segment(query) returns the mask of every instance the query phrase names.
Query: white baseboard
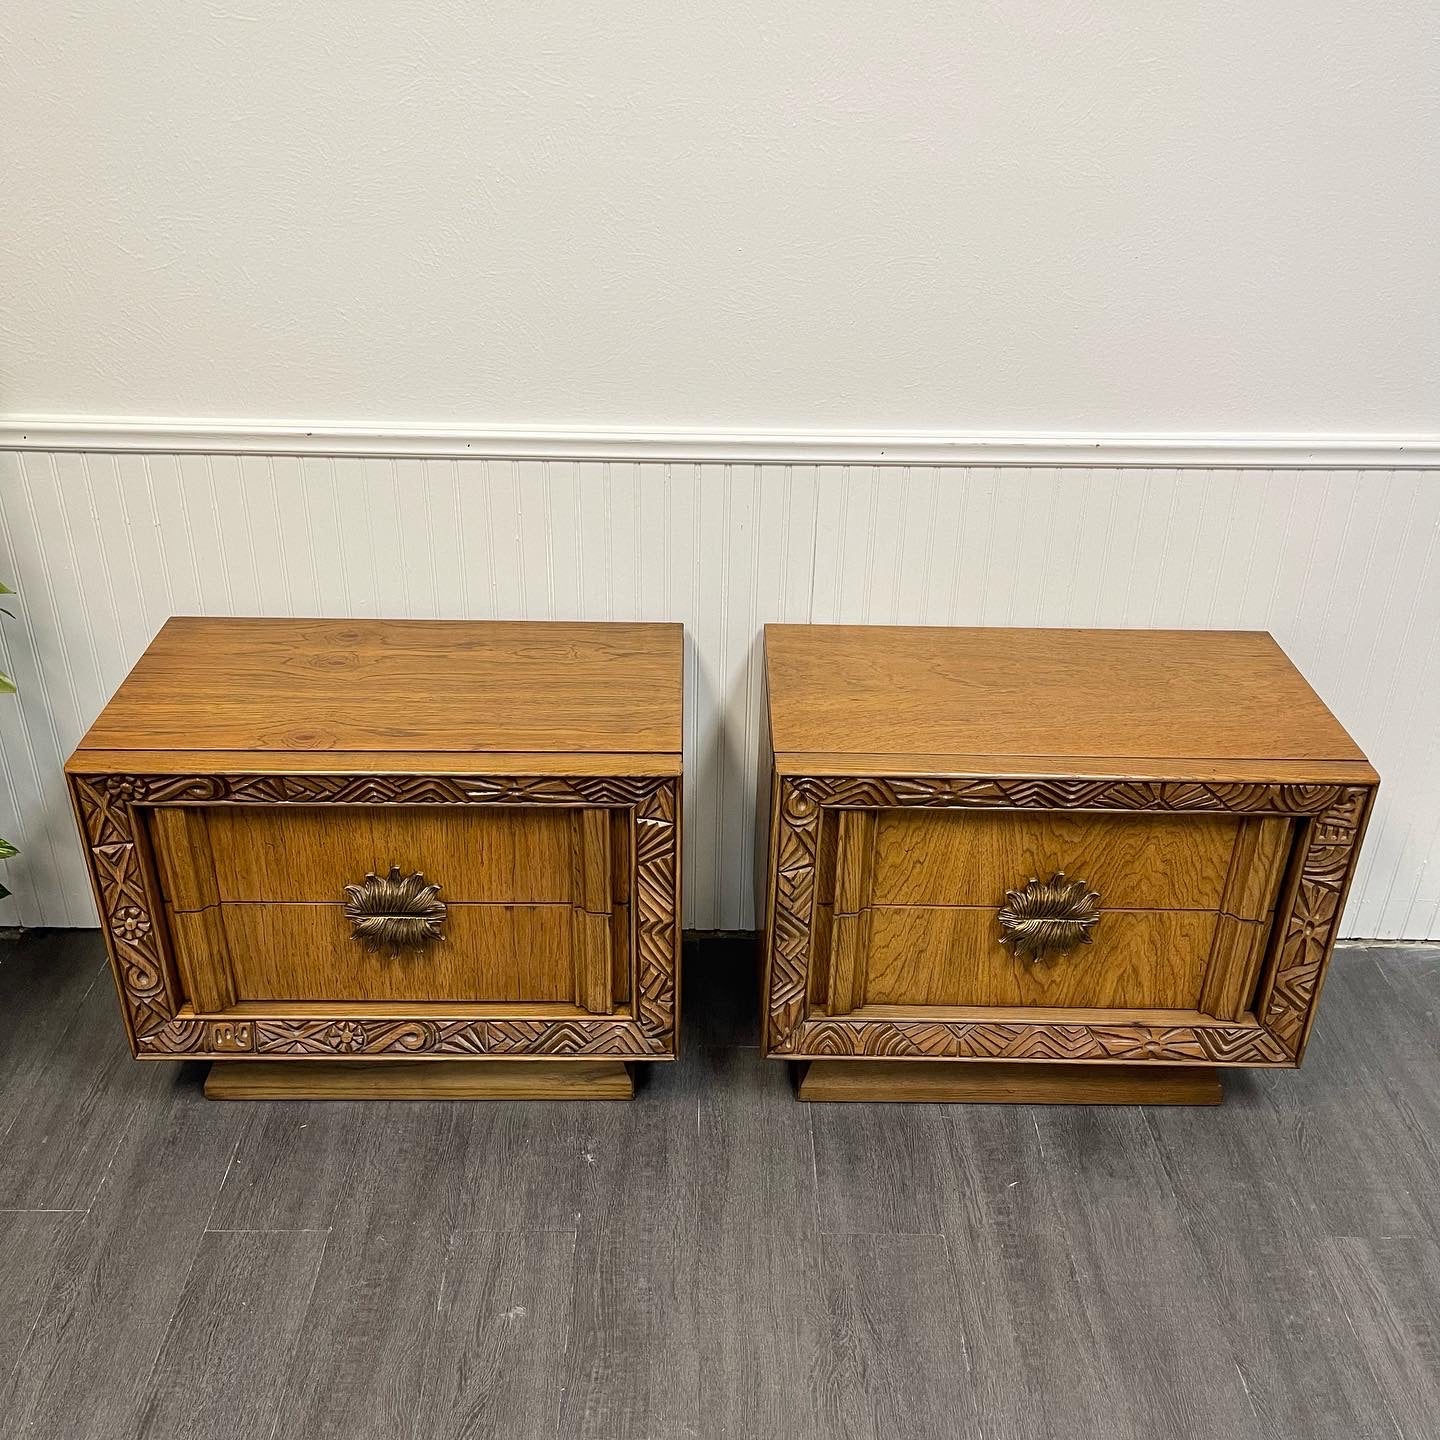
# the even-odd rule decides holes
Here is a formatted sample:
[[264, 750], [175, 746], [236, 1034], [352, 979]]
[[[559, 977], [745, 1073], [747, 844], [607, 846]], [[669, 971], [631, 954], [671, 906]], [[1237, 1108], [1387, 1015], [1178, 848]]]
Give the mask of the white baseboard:
[[1314, 469], [1440, 469], [1440, 434], [1179, 434], [1044, 432], [753, 430], [732, 429], [455, 427], [360, 424], [312, 426], [292, 421], [133, 419], [77, 416], [0, 416], [0, 450], [305, 455], [526, 460], [823, 465], [975, 466]]

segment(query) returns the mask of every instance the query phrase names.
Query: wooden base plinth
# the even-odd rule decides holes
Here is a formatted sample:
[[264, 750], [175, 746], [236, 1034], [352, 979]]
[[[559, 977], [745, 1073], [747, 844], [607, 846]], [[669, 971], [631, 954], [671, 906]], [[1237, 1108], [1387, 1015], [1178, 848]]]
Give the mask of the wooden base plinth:
[[214, 1062], [204, 1084], [205, 1097], [217, 1100], [630, 1100], [634, 1094], [633, 1079], [628, 1066], [622, 1061], [478, 1061], [363, 1062], [298, 1061]]
[[1087, 1065], [987, 1062], [918, 1062], [821, 1060], [810, 1062], [801, 1079], [798, 1094], [802, 1101], [928, 1102], [953, 1103], [1210, 1105], [1220, 1104], [1223, 1094], [1217, 1069], [1203, 1066]]

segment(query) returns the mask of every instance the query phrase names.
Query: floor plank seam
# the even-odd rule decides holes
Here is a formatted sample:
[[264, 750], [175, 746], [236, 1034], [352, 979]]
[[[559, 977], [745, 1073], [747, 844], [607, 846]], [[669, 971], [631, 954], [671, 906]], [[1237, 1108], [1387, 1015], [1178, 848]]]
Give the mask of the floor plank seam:
[[[581, 1227], [527, 1226], [496, 1227], [486, 1226], [466, 1226], [449, 1228], [444, 1233], [447, 1240], [468, 1235], [506, 1235], [519, 1234], [569, 1236], [577, 1239]], [[397, 1228], [422, 1230], [426, 1228], [422, 1224]]]
[[821, 1230], [816, 1233], [823, 1239], [920, 1239], [933, 1240], [946, 1238], [943, 1229], [925, 1231], [893, 1229], [868, 1230], [846, 1229]]
[[213, 1228], [208, 1226], [200, 1234], [205, 1235], [239, 1235], [254, 1234], [258, 1235], [313, 1234], [333, 1234], [336, 1226], [284, 1227], [225, 1227]]

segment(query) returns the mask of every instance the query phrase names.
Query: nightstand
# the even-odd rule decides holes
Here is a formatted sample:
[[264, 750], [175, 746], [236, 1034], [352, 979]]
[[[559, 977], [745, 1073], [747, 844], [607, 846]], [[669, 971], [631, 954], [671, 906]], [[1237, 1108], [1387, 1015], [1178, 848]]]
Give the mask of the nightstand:
[[802, 1099], [1218, 1102], [1220, 1067], [1299, 1065], [1378, 779], [1358, 748], [1267, 633], [914, 628], [770, 625], [764, 635], [769, 739], [760, 767], [769, 782], [761, 807], [766, 960], [764, 1048], [771, 1057], [804, 1063]]
[[137, 1059], [211, 1059], [207, 1095], [227, 1097], [480, 1096], [629, 1098], [632, 1061], [672, 1059], [676, 1052], [683, 628], [678, 625], [179, 618], [167, 622], [80, 744], [66, 767], [130, 1042]]

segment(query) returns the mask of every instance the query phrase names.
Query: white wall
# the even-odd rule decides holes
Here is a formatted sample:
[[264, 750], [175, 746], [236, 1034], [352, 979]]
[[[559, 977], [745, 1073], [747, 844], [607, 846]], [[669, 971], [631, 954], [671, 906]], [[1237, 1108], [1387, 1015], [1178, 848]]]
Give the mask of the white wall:
[[12, 0], [0, 17], [0, 413], [551, 425], [1247, 431], [1435, 431], [1440, 370], [1440, 87], [1435, 86], [1440, 11], [1431, 0], [1233, 0], [984, 5], [898, 0], [892, 3], [548, 4], [543, 0], [218, 0], [77, 4]]
[[92, 916], [59, 778], [60, 761], [163, 618], [173, 612], [650, 616], [684, 620], [691, 631], [686, 915], [691, 926], [747, 926], [757, 627], [766, 619], [1272, 627], [1387, 777], [1346, 930], [1367, 936], [1440, 934], [1440, 422], [1440, 10], [1428, 0], [1061, 4], [612, 4], [341, 0], [117, 0], [84, 6], [21, 0], [0, 8], [0, 570], [24, 592], [0, 639], [23, 696], [0, 702], [0, 831], [24, 843], [0, 921], [90, 923]]
[[1440, 473], [1417, 471], [973, 468], [622, 464], [31, 451], [0, 453], [0, 571], [21, 588], [16, 620], [0, 623], [0, 665], [20, 680], [20, 701], [0, 699], [0, 830], [25, 848], [2, 872], [16, 897], [0, 907], [0, 923], [94, 923], [59, 764], [158, 626], [169, 613], [433, 615], [680, 619], [688, 626], [685, 917], [689, 927], [749, 928], [759, 628], [767, 620], [1271, 628], [1383, 773], [1382, 790], [1344, 926], [1347, 935], [1440, 938]]

